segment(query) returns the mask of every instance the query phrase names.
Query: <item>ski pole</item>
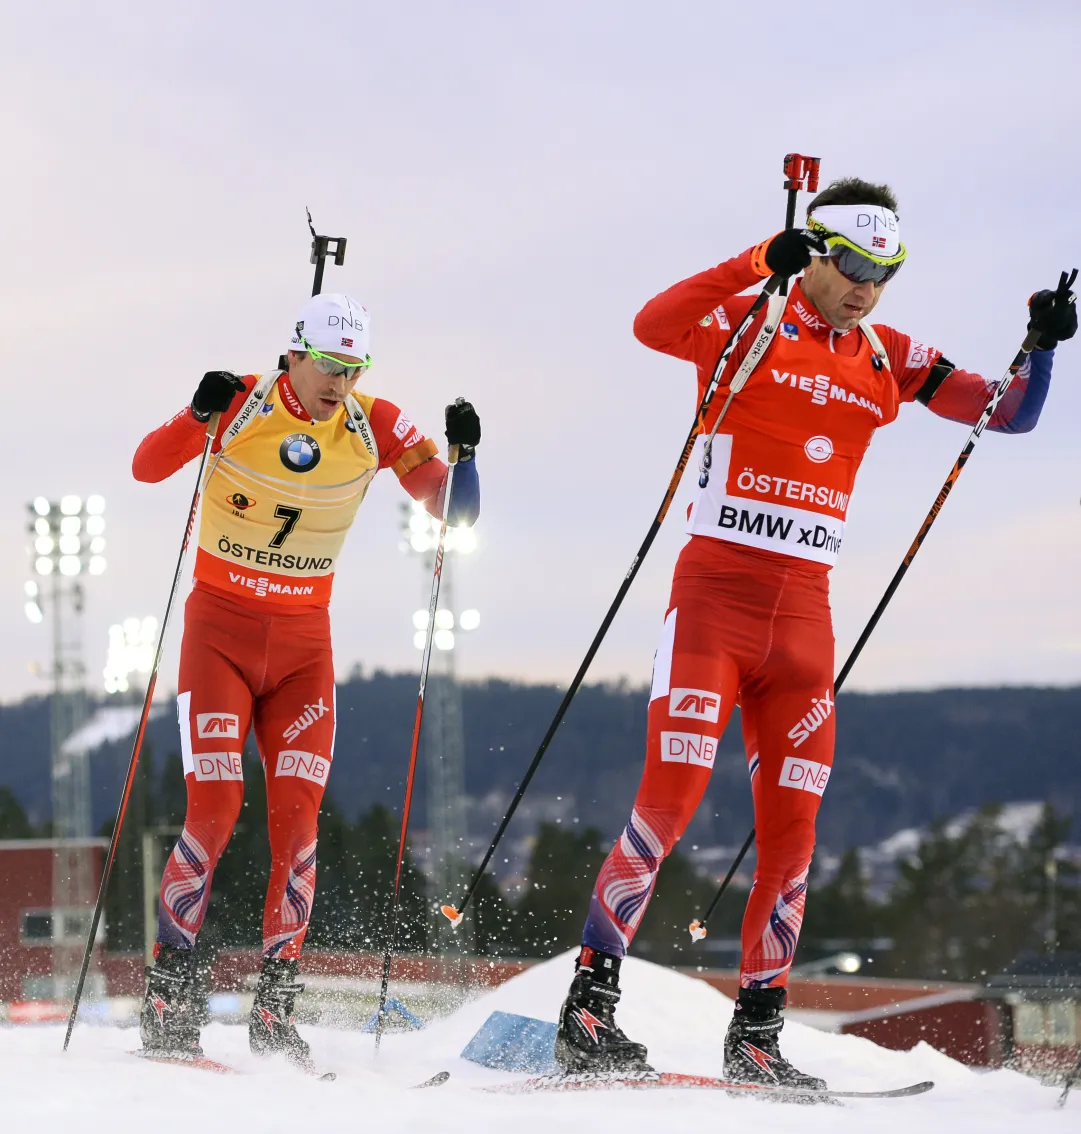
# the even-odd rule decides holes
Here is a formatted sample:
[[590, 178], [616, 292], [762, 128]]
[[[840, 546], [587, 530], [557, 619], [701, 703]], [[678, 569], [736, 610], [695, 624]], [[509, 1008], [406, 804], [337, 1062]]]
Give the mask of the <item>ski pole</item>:
[[398, 852], [392, 897], [391, 922], [384, 954], [379, 1002], [375, 1033], [375, 1048], [379, 1050], [384, 1024], [392, 958], [396, 945], [397, 926], [400, 903], [400, 889], [423, 716], [425, 692], [435, 628], [453, 476], [458, 456], [458, 445], [451, 445], [448, 452], [448, 470], [442, 514], [435, 554], [432, 584], [421, 664], [419, 688], [407, 775]]
[[[1040, 331], [1028, 331], [1019, 351], [1001, 378], [970, 434], [917, 534], [834, 682], [834, 694], [839, 692], [855, 663], [918, 552], [980, 437], [1020, 368], [1037, 343]], [[707, 935], [706, 924], [754, 841], [755, 833], [753, 827], [703, 917], [692, 921], [689, 927], [692, 940], [699, 941]], [[1067, 286], [1072, 286], [1076, 274], [1076, 269]]]
[[[190, 538], [193, 531], [207, 463], [217, 434], [221, 413], [213, 413], [208, 421], [206, 438], [184, 536], [158, 638], [155, 656], [135, 737], [97, 899], [66, 1029], [63, 1050], [67, 1050], [77, 1014], [92, 953], [93, 945], [102, 912], [126, 809], [134, 783], [137, 766], [155, 688], [167, 630], [175, 600]], [[311, 263], [316, 266], [312, 295], [320, 294], [325, 258], [333, 253], [335, 265], [341, 266], [344, 262], [346, 238], [316, 235], [310, 212], [306, 209], [308, 223], [312, 236]], [[287, 360], [281, 355], [278, 369], [287, 371]]]
[[193, 530], [203, 484], [203, 477], [216, 436], [221, 414], [213, 413], [208, 421], [206, 438], [196, 480], [196, 485], [189, 510], [181, 548], [175, 568], [172, 584], [158, 636], [156, 650], [123, 787], [85, 948], [64, 1038], [63, 1050], [67, 1050], [77, 1014], [92, 953], [93, 946], [104, 904], [126, 811], [135, 780], [137, 765], [152, 702], [167, 630], [177, 594], [188, 547]]
[[[719, 387], [728, 360], [758, 314], [784, 282], [784, 276], [771, 276], [739, 325], [731, 334], [715, 366], [659, 508], [601, 624], [592, 641], [498, 827], [494, 837], [458, 906], [447, 903], [441, 906], [441, 911], [455, 927], [460, 923], [464, 912], [566, 713], [663, 523], [688, 463], [698, 435], [702, 432], [714, 395]], [[819, 159], [790, 154], [785, 157], [786, 188], [789, 192], [788, 217], [794, 217], [795, 196], [805, 174], [812, 190], [817, 188]], [[727, 408], [732, 396], [731, 390], [721, 413]]]

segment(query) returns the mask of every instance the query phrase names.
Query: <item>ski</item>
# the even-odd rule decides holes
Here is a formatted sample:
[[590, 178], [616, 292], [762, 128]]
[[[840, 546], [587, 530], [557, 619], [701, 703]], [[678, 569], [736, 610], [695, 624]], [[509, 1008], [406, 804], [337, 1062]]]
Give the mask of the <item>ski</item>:
[[144, 1050], [134, 1050], [130, 1054], [150, 1062], [188, 1067], [194, 1069], [224, 1075], [240, 1073], [236, 1068], [201, 1055], [188, 1055], [180, 1053], [174, 1053], [156, 1052]]
[[[236, 1068], [204, 1056], [187, 1055], [179, 1053], [158, 1053], [141, 1050], [136, 1050], [129, 1053], [150, 1062], [181, 1066], [213, 1073], [239, 1075], [245, 1073]], [[331, 1071], [324, 1072], [315, 1067], [308, 1068], [292, 1065], [294, 1069], [307, 1076], [323, 1082], [335, 1081], [338, 1073]], [[409, 1089], [420, 1089], [438, 1086], [448, 1082], [451, 1073], [444, 1070], [419, 1083], [409, 1084]]]
[[[234, 1067], [202, 1055], [188, 1055], [181, 1053], [161, 1053], [135, 1049], [131, 1054], [150, 1062], [180, 1066], [213, 1073], [238, 1075], [244, 1073]], [[322, 1072], [316, 1067], [307, 1068], [292, 1065], [294, 1069], [307, 1076], [319, 1081], [330, 1082], [338, 1078], [335, 1071]]]
[[480, 1088], [491, 1093], [519, 1094], [546, 1091], [668, 1088], [673, 1089], [707, 1089], [745, 1092], [795, 1101], [815, 1101], [822, 1099], [902, 1098], [921, 1094], [933, 1089], [933, 1081], [924, 1081], [893, 1089], [873, 1091], [827, 1089], [815, 1091], [789, 1088], [784, 1086], [732, 1081], [715, 1077], [655, 1071], [631, 1072], [560, 1074], [544, 1075], [513, 1083]]

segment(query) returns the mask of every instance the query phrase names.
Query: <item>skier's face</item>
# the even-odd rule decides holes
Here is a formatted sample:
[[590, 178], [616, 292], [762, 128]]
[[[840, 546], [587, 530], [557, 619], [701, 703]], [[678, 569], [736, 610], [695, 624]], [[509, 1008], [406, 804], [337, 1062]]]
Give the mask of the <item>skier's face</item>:
[[[342, 375], [331, 376], [322, 373], [315, 366], [311, 355], [289, 351], [289, 381], [298, 399], [314, 421], [328, 420], [338, 411], [347, 395], [353, 391], [358, 375], [348, 380]], [[334, 356], [347, 364], [362, 364], [364, 360], [353, 356], [342, 354]]]
[[829, 257], [815, 256], [806, 270], [801, 285], [803, 292], [830, 325], [839, 330], [851, 330], [874, 309], [886, 285], [870, 282], [854, 283], [840, 273]]

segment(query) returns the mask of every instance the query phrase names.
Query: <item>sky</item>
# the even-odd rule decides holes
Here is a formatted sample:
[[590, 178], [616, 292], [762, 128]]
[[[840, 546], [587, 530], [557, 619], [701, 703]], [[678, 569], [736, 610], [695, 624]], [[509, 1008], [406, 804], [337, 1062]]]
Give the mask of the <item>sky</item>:
[[[476, 554], [454, 566], [455, 605], [480, 609], [481, 627], [458, 641], [460, 674], [569, 682], [656, 512], [696, 410], [693, 368], [639, 346], [630, 329], [635, 312], [656, 292], [759, 241], [783, 226], [782, 156], [790, 150], [821, 156], [823, 181], [853, 173], [896, 188], [909, 260], [880, 303], [875, 317], [938, 347], [960, 366], [998, 378], [1024, 338], [1026, 297], [1081, 261], [1079, 111], [1074, 84], [1081, 7], [1062, 2], [959, 4], [921, 2], [810, 9], [793, 3], [305, 3], [38, 3], [10, 10], [0, 46], [0, 126], [6, 142], [0, 288], [5, 401], [14, 418], [0, 516], [9, 535], [0, 565], [0, 701], [44, 691], [50, 634], [23, 617], [23, 585], [30, 573], [25, 504], [35, 496], [100, 493], [107, 499], [107, 573], [86, 583], [85, 650], [92, 683], [99, 687], [110, 623], [163, 612], [193, 486], [194, 464], [158, 486], [134, 483], [129, 461], [141, 438], [187, 403], [205, 369], [272, 369], [312, 283], [305, 205], [322, 233], [349, 238], [345, 266], [328, 268], [324, 289], [351, 292], [371, 311], [373, 366], [366, 390], [396, 402], [426, 431], [440, 436], [444, 405], [461, 394], [477, 405], [485, 433], [477, 455], [484, 500]], [[1061, 346], [1043, 420], [1025, 437], [984, 436], [922, 551], [853, 673], [850, 689], [1081, 681], [1081, 616], [1075, 594], [1080, 554], [1081, 342]], [[840, 664], [914, 536], [969, 432], [911, 405], [875, 439], [861, 472], [832, 589]], [[417, 668], [411, 613], [426, 604], [430, 578], [399, 550], [400, 488], [389, 472], [376, 479], [340, 559], [332, 611], [338, 671]], [[647, 681], [694, 478], [689, 476], [590, 673], [596, 679]], [[172, 629], [158, 688], [174, 688], [180, 619]]]

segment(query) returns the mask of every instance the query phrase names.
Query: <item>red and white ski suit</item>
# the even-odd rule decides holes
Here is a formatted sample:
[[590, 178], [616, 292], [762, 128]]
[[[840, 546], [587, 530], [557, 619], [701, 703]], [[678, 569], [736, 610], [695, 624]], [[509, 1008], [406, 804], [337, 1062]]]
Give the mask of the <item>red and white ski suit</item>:
[[[795, 282], [775, 338], [728, 411], [714, 440], [710, 480], [689, 511], [689, 541], [678, 559], [652, 681], [645, 769], [629, 822], [598, 875], [583, 936], [585, 946], [623, 956], [645, 911], [661, 862], [681, 836], [705, 792], [721, 735], [738, 701], [752, 788], [757, 834], [757, 868], [742, 927], [741, 984], [745, 987], [784, 986], [793, 960], [803, 915], [816, 815], [833, 766], [835, 723], [833, 694], [834, 648], [827, 573], [837, 558], [857, 469], [876, 429], [896, 419], [900, 403], [918, 398], [943, 417], [974, 423], [994, 386], [976, 373], [934, 367], [942, 353], [884, 325], [874, 325], [889, 360], [886, 367], [863, 332], [836, 333], [827, 325]], [[696, 364], [700, 399], [728, 337], [755, 299], [738, 293], [760, 282], [748, 252], [673, 286], [647, 303], [635, 320], [635, 334], [645, 345]], [[1005, 432], [1023, 411], [1034, 423], [1047, 387], [1029, 389], [1028, 363], [990, 423]], [[763, 311], [733, 352], [704, 428], [712, 429], [734, 374], [766, 316]], [[1049, 375], [1050, 353], [1038, 363]]]
[[[230, 837], [243, 801], [242, 751], [253, 726], [266, 777], [271, 868], [264, 910], [263, 954], [297, 959], [307, 931], [315, 891], [317, 816], [332, 763], [335, 728], [335, 687], [328, 607], [338, 554], [370, 482], [379, 469], [392, 468], [409, 494], [435, 511], [448, 469], [435, 455], [436, 447], [391, 402], [354, 393], [365, 415], [356, 427], [343, 408], [328, 421], [312, 422], [283, 374], [275, 381], [246, 426], [223, 450], [215, 442], [214, 462], [204, 488], [192, 592], [187, 601], [178, 680], [178, 713], [187, 792], [185, 826], [167, 863], [160, 893], [158, 942], [191, 949], [206, 913], [214, 869]], [[133, 472], [138, 481], [160, 481], [202, 453], [207, 429], [187, 408], [145, 438], [134, 455]], [[217, 431], [220, 440], [254, 388], [258, 376], [250, 376]]]

